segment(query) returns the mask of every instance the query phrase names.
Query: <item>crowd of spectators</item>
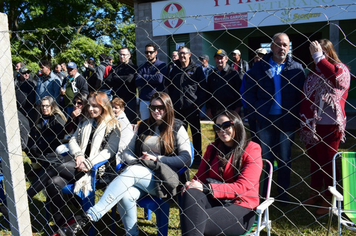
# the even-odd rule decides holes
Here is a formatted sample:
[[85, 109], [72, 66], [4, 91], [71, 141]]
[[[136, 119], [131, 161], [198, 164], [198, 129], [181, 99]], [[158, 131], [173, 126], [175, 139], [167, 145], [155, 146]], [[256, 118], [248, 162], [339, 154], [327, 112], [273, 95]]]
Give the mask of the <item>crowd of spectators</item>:
[[[159, 48], [155, 43], [146, 44], [144, 51], [147, 61], [138, 67], [132, 62], [130, 48], [122, 47], [119, 52], [119, 62], [115, 65], [113, 55], [100, 54], [98, 66], [92, 57], [83, 63], [84, 69], [82, 74], [75, 62], [56, 64], [52, 70], [51, 62], [44, 60], [39, 63], [40, 71], [35, 75], [21, 62], [17, 63], [14, 71], [18, 109], [28, 121], [30, 129], [29, 140], [24, 148], [32, 162], [40, 165], [39, 172], [40, 177], [33, 181], [27, 193], [32, 197], [46, 187], [57, 229], [66, 222], [61, 207], [64, 203], [59, 191], [64, 185], [84, 178], [93, 165], [105, 159], [113, 159], [114, 166], [123, 161], [128, 149], [132, 152], [127, 164], [137, 157], [144, 160], [160, 161], [175, 171], [189, 165], [190, 146], [185, 143], [189, 138], [186, 131], [189, 125], [192, 136], [195, 165], [201, 164], [194, 180], [185, 184], [186, 188], [214, 191], [216, 185], [206, 181], [207, 163], [211, 162], [209, 155], [207, 160], [202, 161], [202, 141], [200, 121], [202, 117], [213, 119], [216, 127], [218, 151], [224, 154], [222, 158], [210, 145], [207, 150], [219, 165], [220, 174], [208, 174], [224, 176], [220, 168], [227, 166], [225, 158], [240, 170], [245, 164], [239, 162], [252, 157], [243, 152], [252, 148], [257, 151], [252, 158], [265, 158], [271, 161], [278, 160], [278, 200], [288, 201], [287, 190], [290, 184], [291, 162], [291, 148], [296, 131], [300, 125], [300, 104], [308, 99], [317, 103], [314, 114], [313, 126], [308, 125], [313, 114], [304, 107], [308, 118], [302, 125], [305, 134], [313, 132], [306, 144], [309, 155], [325, 166], [314, 153], [316, 143], [327, 134], [319, 132], [327, 126], [333, 132], [339, 134], [329, 150], [329, 154], [335, 153], [342, 138], [346, 118], [343, 112], [345, 103], [338, 100], [346, 98], [350, 82], [348, 70], [338, 59], [330, 41], [312, 44], [316, 54], [311, 51], [315, 64], [315, 77], [319, 78], [320, 71], [327, 71], [322, 75], [331, 74], [320, 82], [325, 90], [308, 94], [305, 83], [305, 73], [301, 63], [294, 61], [289, 53], [290, 41], [287, 33], [274, 34], [269, 53], [265, 48], [257, 48], [251, 67], [243, 58], [239, 49], [231, 51], [232, 59], [230, 64], [228, 54], [224, 49], [218, 49], [214, 55], [215, 66], [209, 65], [209, 55], [200, 55], [196, 63], [188, 46], [182, 46], [172, 53], [172, 60], [168, 65], [159, 59]], [[123, 218], [126, 231], [134, 236], [138, 233], [135, 214], [127, 210], [132, 208], [128, 201], [134, 202], [144, 194], [156, 194], [152, 182], [140, 180], [118, 190], [110, 186], [99, 204], [89, 210], [83, 222], [96, 221], [104, 214], [102, 208], [108, 210], [118, 202], [122, 202], [120, 214], [132, 214]], [[189, 218], [193, 208], [199, 194], [189, 189], [190, 197], [185, 194], [186, 204], [182, 211], [188, 212], [182, 223], [187, 236], [193, 227]], [[132, 176], [134, 182], [139, 173], [153, 179], [153, 171], [146, 167], [136, 167], [127, 168], [124, 172]], [[253, 143], [248, 144], [245, 137], [240, 138], [242, 119], [248, 119]], [[316, 191], [310, 195], [326, 194], [321, 182], [311, 179]], [[120, 195], [108, 209], [106, 195]], [[114, 179], [119, 186], [124, 182], [129, 183], [127, 176]], [[241, 176], [230, 169], [229, 174], [239, 183]], [[78, 230], [69, 227], [62, 230], [60, 235], [73, 235], [66, 232]], [[238, 145], [229, 145], [224, 135], [229, 135]], [[53, 164], [58, 155], [63, 156], [65, 163]], [[125, 199], [126, 190], [130, 195], [135, 201]], [[205, 209], [214, 214], [214, 204]], [[342, 74], [345, 79], [339, 83], [337, 74]], [[260, 172], [256, 172], [253, 178], [258, 180]], [[318, 168], [312, 164], [312, 174]], [[195, 228], [203, 232], [209, 228]], [[324, 57], [335, 58], [327, 62]], [[253, 207], [248, 207], [247, 216]], [[249, 215], [247, 225], [252, 222]], [[331, 181], [325, 177], [325, 184]], [[310, 75], [307, 81], [314, 79]], [[316, 134], [318, 138], [311, 141]], [[220, 184], [225, 183], [224, 177]], [[197, 184], [200, 180], [203, 185]]]

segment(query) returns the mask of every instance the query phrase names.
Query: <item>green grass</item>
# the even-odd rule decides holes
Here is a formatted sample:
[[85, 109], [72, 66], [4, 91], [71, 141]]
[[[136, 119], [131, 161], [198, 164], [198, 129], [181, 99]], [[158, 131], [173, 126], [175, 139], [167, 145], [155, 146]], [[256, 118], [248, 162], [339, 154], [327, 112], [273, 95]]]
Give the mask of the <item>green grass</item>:
[[[307, 235], [314, 236], [326, 235], [327, 216], [319, 217], [314, 214], [316, 208], [303, 206], [302, 201], [308, 198], [309, 194], [309, 160], [305, 154], [304, 146], [299, 140], [298, 134], [295, 138], [295, 144], [292, 150], [292, 163], [291, 186], [288, 190], [291, 196], [290, 201], [287, 205], [282, 205], [277, 201], [271, 206], [270, 218], [272, 221], [272, 235]], [[31, 207], [32, 218], [31, 216], [34, 235], [47, 235], [44, 229], [46, 229], [45, 213], [44, 209], [45, 195], [41, 193], [34, 198], [35, 208]], [[138, 209], [138, 224], [141, 231], [141, 235], [156, 235], [155, 217], [153, 213], [152, 221], [144, 220], [143, 209]], [[169, 235], [180, 235], [179, 210], [176, 204], [172, 203], [170, 208]], [[113, 222], [109, 214], [107, 214], [96, 225], [100, 232], [95, 235], [111, 235], [110, 229]], [[202, 124], [202, 141], [203, 153], [208, 144], [214, 140], [214, 133], [210, 124]], [[346, 143], [340, 145], [340, 149], [349, 150], [356, 150], [355, 144], [356, 130], [347, 131], [347, 139]], [[118, 220], [115, 233], [117, 235], [124, 235], [123, 225]], [[333, 221], [333, 228], [332, 235], [336, 235], [336, 219], [334, 216]], [[0, 236], [5, 235], [12, 235], [8, 230], [4, 229], [0, 231]], [[189, 170], [192, 177], [198, 170], [194, 167]], [[278, 193], [275, 184], [272, 190], [272, 197]], [[356, 235], [354, 232], [343, 231], [343, 235]], [[9, 228], [5, 220], [1, 220], [0, 225]], [[24, 167], [28, 170], [30, 167], [26, 158]], [[74, 213], [80, 213], [74, 206], [73, 209]], [[98, 199], [103, 191], [97, 191]], [[261, 235], [267, 235], [264, 231]], [[275, 180], [277, 175], [273, 175]], [[119, 214], [116, 219], [120, 219]], [[66, 215], [70, 215], [68, 211]]]

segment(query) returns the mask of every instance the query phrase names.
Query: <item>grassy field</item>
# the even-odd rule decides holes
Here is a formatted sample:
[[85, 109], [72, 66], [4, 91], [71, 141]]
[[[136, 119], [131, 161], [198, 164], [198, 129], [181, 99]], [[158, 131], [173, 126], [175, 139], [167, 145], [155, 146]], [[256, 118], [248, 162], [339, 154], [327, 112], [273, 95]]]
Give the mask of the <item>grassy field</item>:
[[[298, 134], [295, 138], [295, 145], [293, 146], [292, 163], [291, 186], [288, 190], [290, 197], [290, 202], [283, 202], [276, 201], [271, 208], [270, 217], [272, 221], [272, 235], [307, 235], [314, 236], [326, 235], [327, 216], [318, 216], [314, 214], [316, 207], [305, 207], [302, 203], [309, 195], [309, 162], [308, 158], [305, 154], [304, 146], [299, 140]], [[34, 235], [50, 235], [48, 232], [48, 224], [45, 217], [45, 195], [41, 192], [33, 200], [35, 204], [31, 206], [31, 218]], [[149, 221], [144, 219], [143, 210], [138, 209], [139, 226], [141, 231], [141, 235], [156, 235], [155, 216]], [[179, 210], [176, 203], [172, 203], [170, 208], [169, 235], [180, 235]], [[108, 213], [102, 220], [95, 225], [99, 232], [95, 235], [110, 235], [113, 221]], [[214, 134], [212, 130], [211, 124], [202, 124], [202, 130], [203, 152], [207, 145], [214, 140]], [[356, 150], [354, 146], [355, 142], [356, 131], [352, 130], [347, 132], [347, 143], [341, 144], [340, 149]], [[11, 235], [7, 221], [1, 216], [0, 226], [4, 229], [0, 230], [0, 235]], [[117, 221], [116, 226], [115, 235], [124, 235], [123, 225]], [[332, 234], [336, 236], [336, 219], [334, 216]], [[198, 170], [193, 166], [190, 170], [191, 177]], [[356, 233], [346, 231], [342, 235], [356, 235]], [[30, 169], [27, 158], [24, 165], [27, 170]], [[274, 185], [272, 191], [272, 196], [276, 195], [277, 191]], [[75, 214], [80, 213], [74, 206], [73, 210]], [[65, 213], [70, 216], [70, 211]], [[119, 220], [119, 214], [115, 217]], [[261, 235], [267, 235], [264, 231]], [[101, 191], [98, 191], [99, 198]]]

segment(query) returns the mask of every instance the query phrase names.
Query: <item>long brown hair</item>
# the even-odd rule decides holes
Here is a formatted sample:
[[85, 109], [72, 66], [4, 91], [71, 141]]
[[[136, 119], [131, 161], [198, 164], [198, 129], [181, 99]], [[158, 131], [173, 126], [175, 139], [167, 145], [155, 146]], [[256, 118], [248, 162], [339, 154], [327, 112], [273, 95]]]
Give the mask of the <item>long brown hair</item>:
[[[227, 117], [231, 121], [233, 125], [232, 127], [234, 130], [234, 137], [232, 137], [234, 141], [233, 147], [232, 164], [235, 168], [233, 169], [236, 177], [239, 173], [241, 166], [241, 156], [242, 156], [249, 141], [248, 141], [245, 128], [242, 120], [236, 111], [232, 110], [226, 110], [224, 111], [218, 112], [218, 114], [214, 119], [214, 123], [216, 123], [217, 118], [223, 115]], [[216, 132], [215, 133], [215, 141], [216, 147], [220, 147], [223, 143]]]
[[[106, 130], [108, 131], [116, 127], [120, 128], [118, 121], [115, 117], [112, 108], [111, 104], [108, 97], [106, 93], [104, 92], [98, 91], [100, 92], [91, 92], [88, 97], [88, 101], [90, 98], [94, 98], [97, 103], [101, 106], [103, 110], [101, 115], [98, 117], [97, 122], [99, 124], [102, 122], [106, 122], [107, 128]], [[86, 110], [90, 107], [88, 106], [87, 106]]]
[[[151, 104], [153, 100], [158, 99], [162, 101], [165, 107], [165, 114], [162, 121], [161, 128], [160, 137], [163, 142], [165, 153], [165, 155], [173, 154], [174, 150], [174, 145], [173, 126], [175, 117], [174, 114], [174, 110], [172, 101], [170, 97], [167, 93], [161, 92], [155, 92], [157, 93], [153, 94], [150, 100], [150, 104]], [[149, 126], [154, 125], [156, 121], [153, 117], [151, 112], [149, 113], [148, 124]]]
[[340, 59], [339, 59], [334, 47], [331, 41], [327, 39], [323, 39], [319, 40], [320, 45], [324, 48], [327, 55], [325, 55], [327, 60], [332, 64], [341, 63]]

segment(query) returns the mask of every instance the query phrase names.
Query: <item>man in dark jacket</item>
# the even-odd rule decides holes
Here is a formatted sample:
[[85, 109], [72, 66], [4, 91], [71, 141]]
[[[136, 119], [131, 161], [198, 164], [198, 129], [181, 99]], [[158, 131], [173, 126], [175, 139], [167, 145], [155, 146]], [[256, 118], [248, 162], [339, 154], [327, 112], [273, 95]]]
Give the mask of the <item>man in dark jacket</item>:
[[278, 33], [273, 36], [270, 53], [264, 56], [262, 60], [256, 63], [251, 70], [246, 73], [246, 87], [244, 96], [247, 106], [251, 112], [249, 119], [254, 119], [256, 122], [257, 134], [261, 142], [263, 158], [270, 160], [273, 164], [274, 159], [278, 158], [278, 177], [277, 181], [279, 194], [278, 198], [287, 202], [288, 196], [285, 192], [290, 184], [291, 158], [291, 146], [293, 141], [296, 128], [299, 127], [299, 105], [302, 94], [302, 88], [305, 77], [303, 69], [301, 64], [293, 60], [289, 54], [290, 42], [288, 35], [284, 33]]
[[131, 124], [135, 124], [137, 120], [138, 116], [136, 108], [137, 107], [136, 98], [136, 87], [134, 78], [137, 70], [137, 66], [132, 63], [130, 50], [126, 47], [120, 48], [119, 55], [120, 63], [112, 68], [112, 69], [106, 80], [107, 85], [113, 90], [114, 96], [118, 96], [125, 101], [126, 105], [125, 113], [127, 117]]
[[85, 79], [82, 75], [78, 73], [77, 67], [76, 63], [72, 62], [69, 62], [67, 66], [68, 74], [68, 75], [63, 81], [61, 88], [61, 94], [63, 97], [63, 105], [68, 117], [72, 112], [74, 107], [72, 102], [75, 96], [79, 93], [83, 95], [83, 96], [87, 96], [89, 93], [87, 81]]
[[174, 62], [176, 66], [172, 67], [172, 71], [168, 74], [168, 78], [166, 81], [166, 85], [167, 91], [171, 98], [174, 106], [175, 113], [175, 117], [183, 121], [187, 130], [188, 123], [192, 133], [193, 145], [195, 150], [194, 163], [200, 163], [202, 153], [201, 146], [201, 137], [200, 114], [199, 106], [202, 102], [199, 97], [198, 88], [199, 81], [196, 76], [196, 72], [199, 66], [194, 63], [191, 58], [191, 53], [189, 48], [183, 46], [179, 48], [178, 53], [179, 58]]
[[136, 85], [139, 89], [140, 107], [140, 114], [141, 120], [148, 119], [149, 115], [149, 111], [148, 107], [150, 98], [155, 92], [164, 90], [164, 76], [167, 72], [167, 68], [165, 63], [159, 60], [157, 56], [157, 47], [154, 43], [150, 43], [145, 46], [145, 53], [147, 60], [144, 64], [139, 67], [135, 79]]
[[242, 105], [240, 98], [239, 90], [241, 85], [241, 81], [238, 74], [236, 70], [231, 67], [227, 64], [228, 58], [226, 53], [224, 49], [220, 49], [215, 53], [214, 58], [216, 65], [213, 72], [212, 71], [208, 77], [207, 84], [207, 90], [208, 94], [207, 99], [207, 113], [210, 118], [214, 118], [220, 110], [230, 109], [239, 112]]

